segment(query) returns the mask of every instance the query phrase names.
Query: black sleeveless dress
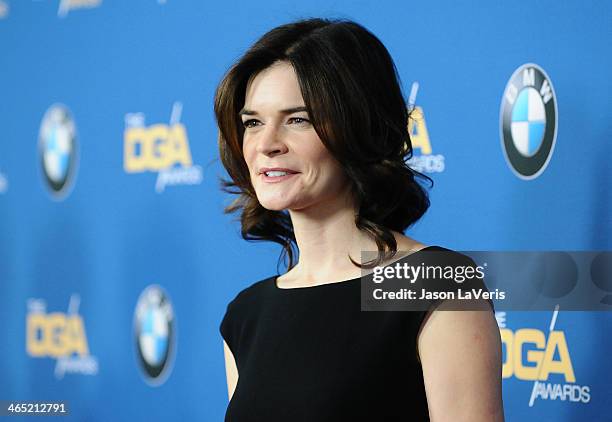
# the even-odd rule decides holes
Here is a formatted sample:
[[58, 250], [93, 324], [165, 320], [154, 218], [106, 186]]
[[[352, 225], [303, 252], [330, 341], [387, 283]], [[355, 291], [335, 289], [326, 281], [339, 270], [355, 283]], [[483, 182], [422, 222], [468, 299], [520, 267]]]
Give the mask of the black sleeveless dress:
[[[272, 422], [409, 421], [429, 421], [422, 369], [417, 354], [417, 334], [427, 311], [399, 312], [377, 312], [361, 311], [360, 292], [360, 278], [308, 287], [284, 289], [276, 285], [277, 275], [254, 283], [240, 292], [229, 304], [220, 326], [220, 332], [231, 350], [236, 362], [239, 378], [225, 415], [225, 422], [263, 421]], [[432, 246], [424, 249], [448, 249]]]

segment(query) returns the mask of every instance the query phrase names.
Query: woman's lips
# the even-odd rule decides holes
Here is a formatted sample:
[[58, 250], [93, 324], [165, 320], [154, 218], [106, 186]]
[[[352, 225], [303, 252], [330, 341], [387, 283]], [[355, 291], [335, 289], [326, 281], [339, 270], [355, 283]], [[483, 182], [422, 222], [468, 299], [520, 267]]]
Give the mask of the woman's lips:
[[291, 173], [281, 176], [267, 176], [265, 172], [260, 175], [265, 183], [277, 183], [282, 182], [291, 178], [298, 175], [300, 173]]

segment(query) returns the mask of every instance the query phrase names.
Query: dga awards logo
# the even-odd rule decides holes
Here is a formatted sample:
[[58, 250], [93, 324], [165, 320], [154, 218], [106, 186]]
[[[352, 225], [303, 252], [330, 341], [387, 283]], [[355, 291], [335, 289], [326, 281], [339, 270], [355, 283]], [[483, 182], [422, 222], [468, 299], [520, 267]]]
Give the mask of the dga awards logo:
[[72, 115], [67, 107], [61, 104], [53, 104], [46, 112], [42, 120], [39, 135], [38, 147], [44, 183], [55, 199], [62, 199], [66, 197], [73, 183], [77, 168], [78, 153], [77, 149], [76, 128]]
[[200, 166], [193, 164], [185, 126], [180, 121], [182, 106], [181, 102], [175, 102], [173, 108], [169, 124], [156, 124], [146, 127], [144, 113], [128, 113], [125, 118], [124, 147], [124, 170], [128, 173], [140, 173], [150, 171], [158, 174], [155, 189], [157, 193], [162, 193], [168, 185], [196, 185], [202, 182], [202, 170]]
[[528, 404], [531, 408], [536, 400], [559, 401], [575, 403], [589, 403], [591, 399], [591, 386], [578, 384], [572, 361], [570, 350], [564, 331], [555, 329], [559, 313], [557, 308], [553, 313], [547, 332], [536, 328], [521, 328], [514, 331], [506, 327], [506, 312], [496, 312], [503, 348], [503, 358], [502, 375], [504, 379], [513, 377], [519, 380], [531, 383], [531, 391], [528, 398]]
[[[416, 97], [419, 86], [418, 82], [414, 82], [412, 85], [408, 103], [410, 108], [412, 109], [408, 123], [408, 129], [413, 149], [413, 155], [407, 162], [411, 168], [421, 173], [436, 173], [443, 172], [445, 168], [445, 157], [440, 154], [433, 154], [432, 148], [426, 124], [425, 115], [423, 109], [419, 106], [415, 106]], [[420, 154], [414, 154], [417, 148]]]
[[544, 171], [552, 156], [556, 140], [557, 124], [557, 106], [555, 93], [551, 81], [542, 68], [535, 64], [524, 64], [513, 73], [505, 89], [501, 105], [500, 120], [502, 148], [508, 165], [519, 178], [528, 180], [536, 178]]
[[176, 330], [174, 314], [172, 304], [166, 292], [159, 285], [150, 285], [142, 292], [137, 303], [134, 316], [134, 328], [137, 358], [145, 380], [151, 385], [156, 386], [164, 383], [171, 371], [176, 347]]
[[70, 299], [67, 313], [57, 312], [47, 313], [45, 300], [40, 299], [29, 299], [27, 303], [28, 311], [26, 319], [26, 350], [31, 357], [38, 358], [48, 357], [56, 360], [55, 371], [56, 378], [61, 379], [67, 373], [90, 375], [96, 375], [98, 371], [98, 359], [90, 354], [83, 318], [78, 312], [80, 301], [79, 295], [73, 294]]

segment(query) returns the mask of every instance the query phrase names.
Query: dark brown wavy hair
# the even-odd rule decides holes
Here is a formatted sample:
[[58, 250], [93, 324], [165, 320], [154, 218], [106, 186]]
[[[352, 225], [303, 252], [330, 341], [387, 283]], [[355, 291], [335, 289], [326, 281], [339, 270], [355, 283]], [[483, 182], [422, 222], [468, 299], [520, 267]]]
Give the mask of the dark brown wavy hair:
[[430, 204], [428, 194], [416, 177], [433, 182], [430, 178], [410, 168], [406, 162], [413, 154], [408, 128], [409, 111], [402, 93], [398, 74], [390, 54], [379, 39], [361, 25], [348, 20], [308, 19], [279, 26], [266, 33], [229, 69], [217, 88], [213, 105], [219, 129], [219, 149], [222, 162], [232, 180], [221, 179], [221, 190], [238, 196], [224, 211], [229, 214], [240, 210], [241, 236], [248, 241], [274, 241], [283, 247], [280, 259], [287, 253], [289, 270], [295, 265], [295, 236], [288, 210], [277, 211], [264, 208], [257, 199], [242, 152], [244, 127], [238, 113], [244, 105], [247, 85], [250, 79], [276, 62], [289, 62], [295, 70], [309, 117], [316, 132], [325, 146], [341, 165], [350, 181], [356, 208], [355, 225], [374, 237], [378, 248], [378, 259], [361, 264], [348, 257], [357, 267], [370, 268], [395, 255], [398, 246], [390, 229], [402, 233], [425, 213]]

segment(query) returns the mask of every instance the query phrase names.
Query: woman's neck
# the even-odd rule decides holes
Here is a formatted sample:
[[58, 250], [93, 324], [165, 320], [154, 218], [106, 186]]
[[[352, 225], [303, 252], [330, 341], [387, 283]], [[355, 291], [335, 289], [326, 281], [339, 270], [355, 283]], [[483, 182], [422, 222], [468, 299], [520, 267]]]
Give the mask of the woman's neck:
[[[355, 223], [355, 210], [351, 207], [346, 205], [346, 200], [339, 198], [332, 203], [328, 202], [317, 208], [312, 207], [302, 210], [289, 210], [299, 252], [299, 261], [289, 272], [278, 278], [286, 285], [293, 284], [304, 286], [355, 278], [362, 276], [362, 270], [349, 260], [349, 256], [358, 263], [362, 263], [362, 251], [371, 251], [376, 252], [378, 249], [374, 238], [367, 233], [358, 229]], [[392, 232], [396, 239], [399, 251], [416, 250], [426, 246], [396, 232]]]

